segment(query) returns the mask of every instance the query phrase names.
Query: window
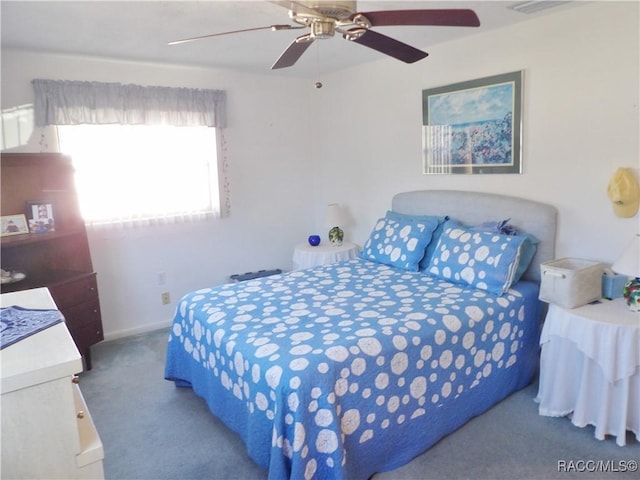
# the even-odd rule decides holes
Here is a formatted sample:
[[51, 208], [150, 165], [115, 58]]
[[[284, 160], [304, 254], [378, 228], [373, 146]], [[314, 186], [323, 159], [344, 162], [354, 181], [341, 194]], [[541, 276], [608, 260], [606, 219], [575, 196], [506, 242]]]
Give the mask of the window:
[[200, 126], [132, 125], [82, 125], [57, 126], [61, 152], [71, 156], [76, 172], [76, 184], [82, 214], [87, 225], [122, 224], [147, 224], [188, 219], [220, 216], [220, 199], [218, 175], [218, 130], [213, 127]]
[[[217, 216], [228, 213], [228, 182], [224, 176], [225, 165], [222, 133], [226, 125], [226, 94], [224, 90], [197, 89], [96, 82], [34, 79], [34, 123], [36, 127], [57, 126], [61, 152], [71, 155], [76, 171], [76, 180], [82, 215], [88, 225], [103, 224], [145, 224]], [[222, 158], [218, 158], [217, 152], [223, 152]]]
[[0, 146], [3, 151], [27, 144], [28, 140], [33, 132], [33, 105], [22, 105], [20, 106], [4, 109], [1, 112], [2, 123], [1, 138]]

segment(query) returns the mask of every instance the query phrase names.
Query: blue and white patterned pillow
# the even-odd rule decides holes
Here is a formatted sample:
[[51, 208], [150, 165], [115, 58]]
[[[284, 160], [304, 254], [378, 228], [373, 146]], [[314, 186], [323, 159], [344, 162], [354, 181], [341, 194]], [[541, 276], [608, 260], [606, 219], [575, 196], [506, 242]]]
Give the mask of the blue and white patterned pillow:
[[519, 282], [531, 263], [535, 255], [539, 241], [537, 238], [530, 234], [526, 233], [518, 233], [518, 236], [523, 236], [523, 241], [520, 250], [520, 257], [516, 271], [514, 276], [513, 283]]
[[404, 214], [390, 210], [386, 213], [385, 218], [401, 221], [403, 220], [421, 222], [431, 222], [435, 219], [438, 223], [436, 229], [433, 231], [431, 239], [426, 248], [425, 253], [419, 264], [419, 271], [425, 271], [429, 264], [430, 259], [437, 243], [437, 240], [441, 234], [445, 223], [449, 218], [448, 216], [426, 215], [416, 215]]
[[438, 225], [437, 220], [414, 221], [388, 218], [379, 218], [374, 228], [359, 255], [363, 259], [370, 260], [411, 271], [418, 271], [418, 265], [425, 253], [426, 247], [431, 240], [433, 232]]
[[[470, 227], [469, 228], [474, 231], [483, 231], [489, 233], [498, 233], [508, 235], [524, 236], [524, 239], [520, 247], [520, 252], [518, 265], [513, 279], [512, 284], [517, 283], [522, 277], [528, 268], [537, 250], [537, 246], [539, 242], [537, 238], [530, 234], [522, 232], [520, 230], [509, 223], [511, 218], [496, 222], [490, 222]], [[425, 262], [424, 258], [421, 263]]]
[[496, 294], [501, 295], [509, 289], [513, 281], [515, 273], [519, 263], [520, 247], [525, 237], [474, 231], [455, 222], [451, 221], [446, 224], [430, 262], [427, 272], [449, 281], [464, 284]]

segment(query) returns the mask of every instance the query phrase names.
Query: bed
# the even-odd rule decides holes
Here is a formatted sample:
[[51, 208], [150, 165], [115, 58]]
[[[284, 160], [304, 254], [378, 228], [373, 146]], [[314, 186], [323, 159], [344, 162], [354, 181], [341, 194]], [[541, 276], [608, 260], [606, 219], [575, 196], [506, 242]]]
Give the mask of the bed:
[[[392, 470], [406, 464], [448, 434], [531, 381], [537, 367], [542, 308], [538, 298], [540, 263], [553, 259], [557, 213], [554, 207], [539, 202], [494, 194], [444, 190], [402, 192], [393, 197], [390, 210], [378, 220], [357, 259], [248, 281], [206, 288], [186, 294], [178, 303], [167, 349], [165, 376], [179, 387], [189, 387], [206, 401], [211, 412], [242, 437], [251, 458], [268, 471], [269, 479], [367, 479], [375, 473]], [[535, 244], [524, 266], [524, 244]], [[493, 266], [509, 279], [493, 278]]]

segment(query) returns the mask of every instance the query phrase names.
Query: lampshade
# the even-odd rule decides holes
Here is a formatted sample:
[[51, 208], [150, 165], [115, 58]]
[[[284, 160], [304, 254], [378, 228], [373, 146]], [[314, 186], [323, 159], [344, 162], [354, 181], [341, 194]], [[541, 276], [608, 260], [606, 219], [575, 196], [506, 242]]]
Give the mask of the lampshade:
[[618, 258], [612, 266], [612, 270], [616, 273], [626, 275], [630, 277], [640, 277], [640, 234], [636, 234], [624, 250], [620, 257]]
[[345, 211], [341, 207], [338, 203], [333, 203], [328, 205], [325, 213], [324, 222], [325, 227], [333, 227], [337, 226], [340, 227], [346, 226], [348, 222], [348, 218]]
[[345, 211], [336, 202], [328, 205], [325, 213], [324, 224], [330, 228], [328, 235], [331, 245], [336, 246], [341, 246], [344, 237], [344, 233], [341, 227], [345, 226], [348, 222], [348, 217]]

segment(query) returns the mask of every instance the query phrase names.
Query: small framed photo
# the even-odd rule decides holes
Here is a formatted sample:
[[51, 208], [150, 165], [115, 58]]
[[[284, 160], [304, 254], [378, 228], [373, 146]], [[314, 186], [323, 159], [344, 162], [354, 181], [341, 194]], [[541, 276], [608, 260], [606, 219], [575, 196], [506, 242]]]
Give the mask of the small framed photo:
[[23, 214], [14, 215], [4, 216], [0, 217], [0, 221], [1, 227], [0, 234], [2, 237], [6, 236], [24, 234], [28, 234], [29, 232], [25, 215]]
[[29, 229], [30, 233], [47, 233], [55, 231], [55, 226], [54, 207], [52, 203], [31, 201], [27, 203], [27, 214]]

